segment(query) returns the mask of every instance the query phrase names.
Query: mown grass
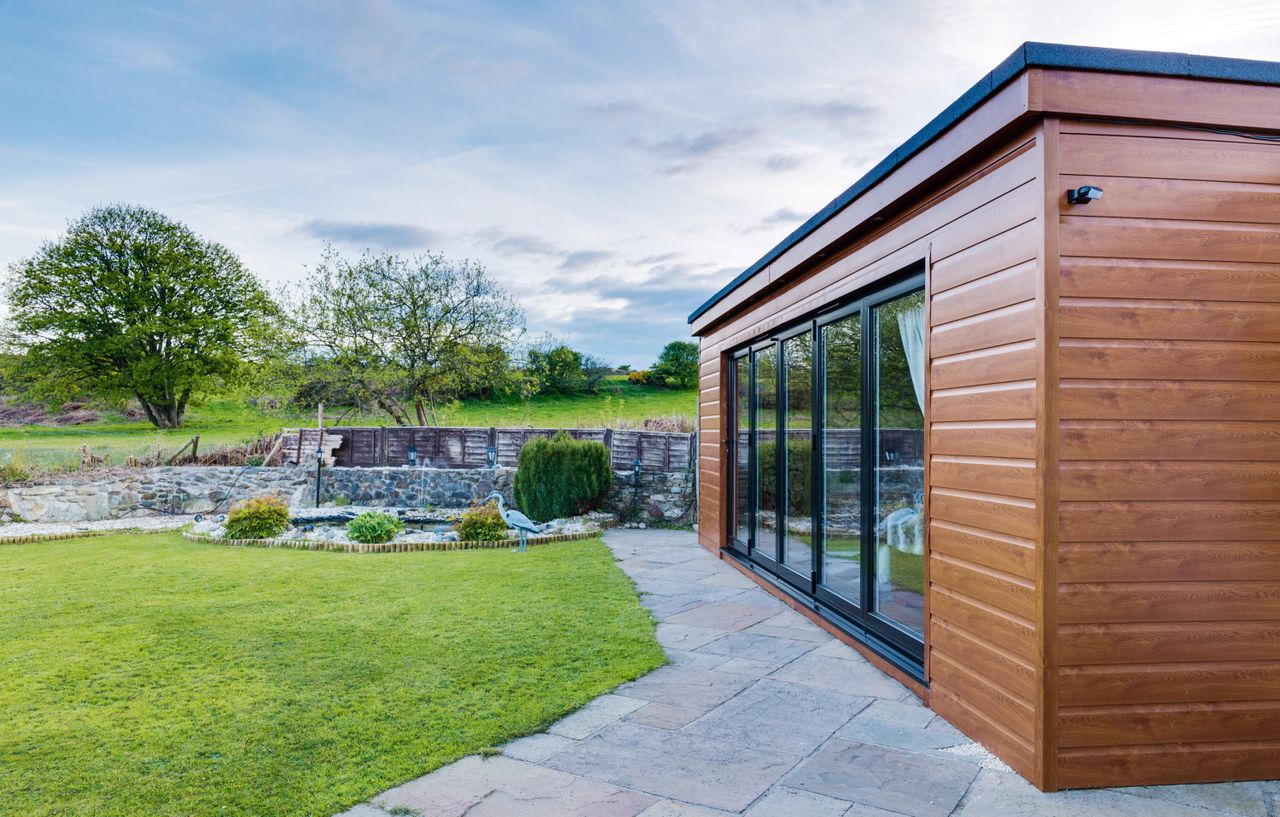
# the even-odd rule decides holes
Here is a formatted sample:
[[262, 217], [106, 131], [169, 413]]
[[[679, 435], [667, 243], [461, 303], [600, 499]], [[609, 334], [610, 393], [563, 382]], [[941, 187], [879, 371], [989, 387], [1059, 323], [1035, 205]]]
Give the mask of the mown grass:
[[506, 551], [357, 555], [235, 548], [192, 543], [172, 534], [136, 534], [0, 547], [0, 712], [0, 814], [32, 817], [327, 816], [434, 768], [539, 728], [615, 686], [663, 663], [651, 620], [600, 539], [545, 546], [519, 556]]
[[[201, 435], [201, 448], [243, 442], [288, 426], [315, 425], [315, 412], [267, 411], [250, 406], [244, 398], [210, 398], [189, 408], [182, 428], [160, 432], [146, 422], [130, 422], [117, 415], [106, 415], [101, 422], [71, 427], [31, 426], [0, 428], [0, 464], [14, 457], [42, 470], [78, 465], [80, 446], [87, 445], [96, 455], [109, 455], [109, 463], [118, 464], [130, 455], [142, 456], [161, 449], [173, 453], [195, 434]], [[443, 407], [437, 415], [441, 425], [518, 427], [526, 426], [561, 428], [612, 426], [621, 421], [636, 422], [648, 417], [695, 416], [697, 390], [674, 390], [629, 384], [624, 377], [613, 377], [595, 394], [541, 396], [525, 401], [519, 399], [462, 401]], [[341, 420], [343, 425], [393, 425], [386, 415], [352, 413]], [[326, 409], [327, 422], [334, 424], [345, 411], [341, 406]]]

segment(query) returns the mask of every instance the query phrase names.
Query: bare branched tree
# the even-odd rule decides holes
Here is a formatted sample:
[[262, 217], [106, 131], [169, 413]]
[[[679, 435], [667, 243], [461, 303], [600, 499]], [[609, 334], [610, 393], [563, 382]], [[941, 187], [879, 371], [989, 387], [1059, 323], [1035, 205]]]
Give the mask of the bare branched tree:
[[398, 424], [438, 424], [437, 407], [461, 394], [496, 384], [506, 376], [509, 349], [524, 330], [524, 312], [476, 261], [453, 262], [436, 253], [412, 257], [367, 253], [352, 261], [327, 247], [321, 261], [288, 300], [291, 315], [307, 344], [321, 351], [334, 371], [390, 415]]

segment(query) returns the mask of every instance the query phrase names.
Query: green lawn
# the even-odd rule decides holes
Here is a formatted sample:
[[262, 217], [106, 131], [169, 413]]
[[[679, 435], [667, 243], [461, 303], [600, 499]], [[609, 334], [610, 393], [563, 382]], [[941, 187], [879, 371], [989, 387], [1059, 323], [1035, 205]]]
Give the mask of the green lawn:
[[[111, 463], [118, 464], [126, 457], [162, 450], [176, 451], [194, 434], [201, 434], [201, 448], [227, 443], [237, 443], [290, 426], [315, 425], [315, 413], [257, 410], [240, 398], [217, 398], [191, 406], [181, 429], [161, 432], [145, 422], [128, 422], [117, 416], [106, 416], [102, 422], [73, 427], [31, 426], [0, 428], [0, 465], [11, 456], [39, 468], [55, 468], [79, 462], [79, 447], [87, 444], [96, 455], [109, 454]], [[623, 377], [614, 377], [596, 394], [538, 397], [531, 400], [476, 400], [460, 402], [444, 408], [438, 416], [442, 425], [474, 426], [598, 427], [650, 417], [695, 416], [696, 390], [674, 390], [629, 384]], [[390, 421], [384, 415], [352, 415], [342, 418], [342, 425], [387, 425]], [[332, 407], [326, 411], [327, 422], [336, 422], [344, 410]]]
[[171, 534], [125, 535], [0, 547], [0, 783], [0, 814], [19, 816], [168, 817], [306, 815], [326, 817], [402, 781], [479, 750], [539, 729], [594, 697], [663, 663], [651, 620], [600, 539], [540, 547], [520, 556], [504, 551], [359, 555], [237, 548], [191, 543]]

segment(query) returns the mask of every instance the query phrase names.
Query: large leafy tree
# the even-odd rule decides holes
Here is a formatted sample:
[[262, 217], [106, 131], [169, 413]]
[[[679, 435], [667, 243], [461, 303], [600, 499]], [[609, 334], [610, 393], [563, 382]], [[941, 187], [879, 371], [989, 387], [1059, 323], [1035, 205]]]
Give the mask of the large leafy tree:
[[155, 211], [127, 204], [94, 208], [70, 224], [65, 234], [12, 266], [7, 288], [11, 341], [26, 354], [22, 365], [47, 398], [88, 394], [107, 399], [135, 397], [150, 421], [159, 429], [180, 426], [191, 395], [220, 381], [232, 380], [241, 372], [245, 357], [257, 346], [275, 306], [258, 281], [225, 246], [201, 238], [186, 226]]
[[509, 368], [508, 351], [524, 329], [524, 312], [476, 261], [453, 262], [436, 253], [412, 257], [367, 253], [352, 261], [328, 247], [321, 260], [291, 300], [290, 310], [306, 344], [324, 354], [331, 377], [376, 403], [399, 423], [436, 424], [439, 406], [464, 394], [492, 387], [506, 378]]
[[691, 388], [697, 384], [699, 367], [698, 362], [699, 349], [697, 343], [686, 341], [673, 341], [664, 347], [657, 361], [651, 369], [651, 375], [660, 382], [674, 388]]

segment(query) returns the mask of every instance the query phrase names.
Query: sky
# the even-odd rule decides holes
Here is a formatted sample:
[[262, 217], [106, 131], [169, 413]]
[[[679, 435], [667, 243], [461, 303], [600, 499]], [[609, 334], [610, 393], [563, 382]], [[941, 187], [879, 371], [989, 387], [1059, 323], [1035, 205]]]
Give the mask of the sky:
[[329, 242], [340, 251], [436, 252], [479, 261], [525, 307], [530, 335], [549, 333], [615, 364], [647, 367], [667, 341], [688, 338], [687, 314], [906, 139], [1026, 40], [1280, 60], [1280, 2], [1036, 0], [845, 2], [432, 2], [384, 0], [169, 3], [120, 2], [42, 3], [0, 0], [0, 265], [7, 266], [60, 234], [68, 221], [98, 203], [125, 202], [156, 208], [232, 249], [270, 287], [300, 279]]

